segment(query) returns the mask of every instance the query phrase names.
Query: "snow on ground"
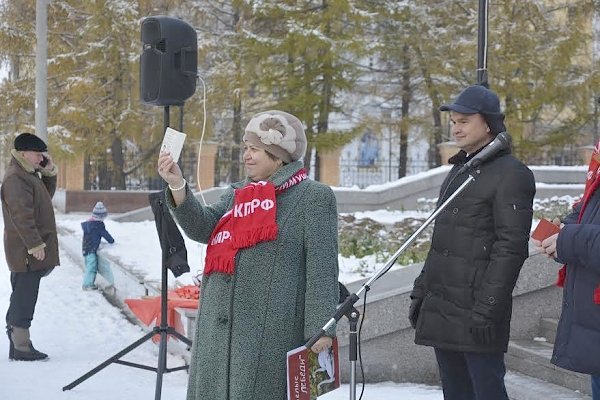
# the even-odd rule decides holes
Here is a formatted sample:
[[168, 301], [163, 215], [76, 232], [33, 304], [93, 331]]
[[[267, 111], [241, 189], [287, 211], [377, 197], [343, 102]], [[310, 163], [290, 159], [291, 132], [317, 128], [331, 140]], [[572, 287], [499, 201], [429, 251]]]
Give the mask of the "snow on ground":
[[[127, 320], [119, 309], [109, 304], [100, 293], [81, 291], [82, 272], [78, 261], [71, 260], [63, 250], [60, 264], [51, 275], [42, 280], [36, 313], [31, 330], [34, 345], [51, 356], [48, 362], [12, 362], [8, 360], [8, 338], [0, 332], [0, 400], [60, 400], [67, 399], [90, 400], [154, 398], [157, 373], [112, 363], [68, 392], [61, 389], [143, 336], [145, 331]], [[160, 279], [160, 250], [154, 222], [120, 223], [107, 219], [107, 228], [117, 241], [114, 245], [103, 245], [103, 249], [112, 257], [127, 266], [144, 272], [149, 279]], [[409, 384], [381, 383], [367, 386], [362, 400], [394, 400], [402, 398], [414, 400], [441, 400], [443, 396], [439, 388]], [[59, 237], [60, 246], [80, 247], [81, 239], [80, 223], [89, 215], [58, 215], [57, 224], [66, 233]], [[185, 399], [187, 375], [184, 371], [163, 374], [162, 398], [166, 400]], [[123, 358], [128, 361], [156, 367], [158, 347], [149, 340]], [[10, 293], [9, 273], [5, 263], [4, 250], [0, 245], [0, 310], [2, 314], [8, 305]], [[194, 273], [200, 267], [205, 248], [188, 240], [187, 245], [190, 265]], [[339, 400], [349, 398], [349, 387], [345, 386], [320, 398], [324, 400]], [[347, 271], [343, 273], [345, 283], [362, 277], [351, 272], [352, 260], [346, 260]], [[174, 367], [184, 364], [181, 357], [169, 355], [167, 367]], [[191, 272], [176, 279], [179, 284], [191, 284]], [[377, 219], [381, 221], [383, 213], [378, 213]], [[4, 226], [0, 218], [0, 230]], [[170, 284], [174, 281], [170, 274]]]

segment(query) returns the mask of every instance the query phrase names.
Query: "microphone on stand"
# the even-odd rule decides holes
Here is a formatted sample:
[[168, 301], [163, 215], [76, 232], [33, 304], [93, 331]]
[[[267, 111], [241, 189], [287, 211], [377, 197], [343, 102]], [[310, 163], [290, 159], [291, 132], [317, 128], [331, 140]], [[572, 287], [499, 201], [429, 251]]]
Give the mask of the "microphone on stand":
[[506, 132], [501, 132], [493, 140], [476, 155], [470, 160], [459, 170], [458, 175], [470, 169], [474, 169], [489, 159], [502, 150], [508, 149], [510, 146], [510, 138]]

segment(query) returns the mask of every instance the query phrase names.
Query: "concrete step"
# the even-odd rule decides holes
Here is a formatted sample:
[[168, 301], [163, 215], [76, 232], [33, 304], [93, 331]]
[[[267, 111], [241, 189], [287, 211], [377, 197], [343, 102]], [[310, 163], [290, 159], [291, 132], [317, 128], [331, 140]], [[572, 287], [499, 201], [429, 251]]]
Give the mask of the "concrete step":
[[591, 400], [591, 396], [551, 383], [512, 371], [508, 371], [505, 377], [505, 384], [510, 400]]
[[556, 338], [556, 333], [558, 325], [558, 319], [552, 318], [540, 318], [540, 336], [546, 338], [547, 342], [554, 343]]
[[544, 381], [558, 385], [585, 394], [591, 395], [590, 376], [566, 370], [555, 366], [550, 362], [552, 354], [553, 344], [544, 341], [524, 340], [511, 340], [509, 343], [508, 351], [505, 357], [507, 368], [513, 371]]

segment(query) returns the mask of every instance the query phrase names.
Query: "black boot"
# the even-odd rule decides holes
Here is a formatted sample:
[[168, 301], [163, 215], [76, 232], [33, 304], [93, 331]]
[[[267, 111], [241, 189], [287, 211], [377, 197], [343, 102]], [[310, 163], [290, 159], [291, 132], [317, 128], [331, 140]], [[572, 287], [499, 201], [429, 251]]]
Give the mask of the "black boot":
[[12, 360], [14, 359], [14, 345], [11, 336], [12, 331], [12, 327], [9, 325], [7, 325], [6, 328], [6, 333], [8, 337], [9, 341], [9, 359]]
[[9, 358], [19, 361], [35, 361], [48, 359], [48, 355], [35, 349], [30, 339], [28, 328], [12, 327], [11, 325], [9, 336], [11, 344], [11, 347], [9, 351]]
[[18, 361], [44, 361], [48, 359], [48, 355], [35, 349], [32, 345], [29, 351], [23, 352], [14, 348], [13, 360]]

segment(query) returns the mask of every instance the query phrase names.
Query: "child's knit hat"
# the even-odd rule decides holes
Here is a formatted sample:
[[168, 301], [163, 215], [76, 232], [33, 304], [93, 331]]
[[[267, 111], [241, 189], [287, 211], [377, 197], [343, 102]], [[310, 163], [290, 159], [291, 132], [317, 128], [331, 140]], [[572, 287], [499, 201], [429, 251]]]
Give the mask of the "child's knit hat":
[[97, 219], [103, 220], [107, 215], [107, 210], [103, 203], [104, 202], [98, 201], [94, 207], [92, 212], [92, 216]]

